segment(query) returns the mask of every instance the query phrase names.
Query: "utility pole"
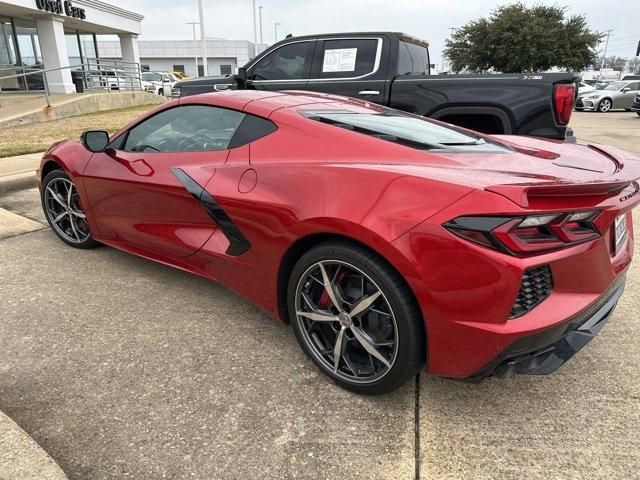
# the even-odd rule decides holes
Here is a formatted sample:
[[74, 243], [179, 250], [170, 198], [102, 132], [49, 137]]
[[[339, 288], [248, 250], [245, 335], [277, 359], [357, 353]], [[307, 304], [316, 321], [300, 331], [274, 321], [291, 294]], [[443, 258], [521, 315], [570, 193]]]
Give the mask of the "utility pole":
[[[196, 25], [199, 25], [199, 22], [188, 22], [185, 24], [192, 25], [193, 33], [193, 40], [197, 42], [196, 29]], [[195, 77], [199, 77], [198, 66], [198, 62], [197, 49], [196, 47], [194, 55], [195, 65]]]
[[263, 29], [262, 16], [262, 12], [263, 6], [261, 5], [259, 5], [258, 14], [259, 12], [259, 37], [260, 45], [264, 44], [263, 43]]
[[203, 70], [204, 76], [208, 76], [208, 61], [206, 47], [205, 31], [203, 9], [202, 0], [198, 0], [199, 17], [200, 23], [201, 42], [202, 48]]
[[277, 43], [278, 39], [278, 26], [283, 24], [279, 23], [281, 22], [275, 22], [274, 27], [274, 43]]
[[600, 71], [600, 75], [602, 79], [602, 71], [605, 65], [606, 57], [610, 35], [610, 34], [612, 31], [611, 29], [607, 31], [607, 37], [605, 45], [604, 54], [602, 60]]
[[256, 7], [256, 1], [252, 0], [252, 11], [253, 19], [254, 41], [254, 57], [257, 56], [258, 52], [258, 45], [257, 28]]

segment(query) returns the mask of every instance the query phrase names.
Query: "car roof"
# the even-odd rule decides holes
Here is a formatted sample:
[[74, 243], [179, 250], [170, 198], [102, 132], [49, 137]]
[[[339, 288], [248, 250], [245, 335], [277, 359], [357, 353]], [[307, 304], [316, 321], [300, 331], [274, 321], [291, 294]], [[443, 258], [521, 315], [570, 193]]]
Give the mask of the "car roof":
[[204, 104], [243, 111], [267, 118], [275, 111], [287, 108], [326, 103], [349, 103], [355, 105], [366, 105], [366, 102], [341, 96], [323, 93], [304, 91], [280, 91], [276, 92], [270, 91], [246, 90], [229, 90], [226, 91], [189, 96], [180, 99], [180, 105]]

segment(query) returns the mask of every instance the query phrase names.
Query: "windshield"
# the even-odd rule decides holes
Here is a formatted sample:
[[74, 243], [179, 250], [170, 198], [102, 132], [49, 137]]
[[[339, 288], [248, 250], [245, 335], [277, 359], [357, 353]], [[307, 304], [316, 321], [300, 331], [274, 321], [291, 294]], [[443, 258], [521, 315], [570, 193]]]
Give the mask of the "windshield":
[[304, 112], [305, 116], [318, 121], [372, 136], [384, 140], [420, 149], [435, 150], [464, 151], [468, 150], [479, 151], [494, 151], [509, 152], [508, 148], [489, 141], [471, 132], [434, 122], [424, 118], [392, 110], [386, 110], [381, 113], [360, 113], [341, 110], [339, 111], [324, 111]]
[[157, 73], [152, 73], [146, 72], [148, 73], [142, 73], [141, 76], [144, 81], [161, 81], [161, 75]]
[[621, 89], [628, 84], [625, 82], [613, 82], [606, 85], [603, 89], [603, 90], [610, 91], [616, 91]]

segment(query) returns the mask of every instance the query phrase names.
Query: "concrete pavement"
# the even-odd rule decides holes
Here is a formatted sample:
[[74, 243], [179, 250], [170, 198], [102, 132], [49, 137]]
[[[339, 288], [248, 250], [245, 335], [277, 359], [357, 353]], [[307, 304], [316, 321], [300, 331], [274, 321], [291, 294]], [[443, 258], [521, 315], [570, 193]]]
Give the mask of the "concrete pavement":
[[0, 411], [0, 479], [5, 480], [66, 480], [67, 477], [57, 464], [14, 422]]
[[22, 155], [4, 158], [0, 158], [0, 197], [11, 192], [34, 187], [36, 184], [36, 171], [39, 166], [43, 153], [39, 153]]
[[0, 241], [4, 301], [0, 305], [0, 318], [4, 318], [0, 342], [0, 409], [20, 424], [57, 461], [70, 478], [249, 478], [412, 478], [414, 470], [415, 385], [411, 383], [392, 395], [376, 398], [360, 397], [335, 387], [301, 352], [291, 331], [220, 285], [107, 248], [83, 252], [64, 246], [48, 229]]

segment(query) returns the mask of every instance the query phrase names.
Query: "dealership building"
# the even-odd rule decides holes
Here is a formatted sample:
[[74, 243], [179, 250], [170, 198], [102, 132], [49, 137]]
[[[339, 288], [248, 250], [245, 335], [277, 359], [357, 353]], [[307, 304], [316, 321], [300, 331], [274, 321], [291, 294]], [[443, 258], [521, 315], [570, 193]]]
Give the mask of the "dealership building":
[[28, 89], [26, 79], [14, 76], [25, 72], [24, 68], [52, 70], [47, 72], [47, 83], [52, 93], [73, 93], [75, 89], [70, 69], [59, 69], [99, 58], [98, 39], [105, 35], [117, 38], [122, 60], [126, 62], [139, 63], [138, 36], [141, 32], [142, 15], [120, 8], [99, 0], [0, 0], [0, 90], [11, 91]]
[[[193, 40], [169, 41], [139, 41], [143, 16], [99, 0], [0, 0], [0, 92], [43, 89], [42, 74], [34, 71], [46, 69], [46, 83], [51, 93], [72, 93], [76, 91], [74, 80], [77, 76], [73, 70], [95, 70], [98, 63], [100, 69], [107, 69], [108, 60], [115, 60], [128, 64], [138, 64], [143, 70], [162, 71], [180, 71], [192, 76], [203, 75], [201, 42]], [[207, 39], [207, 61], [209, 74], [229, 74], [255, 56], [256, 47], [252, 42], [215, 39]], [[33, 72], [27, 77], [20, 76], [29, 71]], [[40, 77], [40, 83], [34, 82], [36, 76]]]
[[[140, 62], [143, 70], [160, 71], [178, 71], [192, 77], [203, 76], [202, 53], [201, 41], [187, 40], [166, 41], [160, 40], [138, 41]], [[208, 75], [222, 75], [234, 73], [236, 68], [244, 65], [255, 56], [255, 46], [252, 42], [240, 40], [206, 39]], [[99, 40], [97, 44], [101, 58], [116, 60], [124, 58], [121, 41]], [[262, 51], [268, 47], [265, 45], [258, 45], [258, 52]], [[198, 65], [196, 69], [196, 56]]]

